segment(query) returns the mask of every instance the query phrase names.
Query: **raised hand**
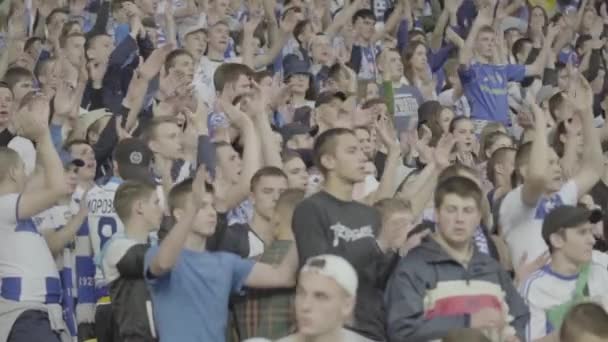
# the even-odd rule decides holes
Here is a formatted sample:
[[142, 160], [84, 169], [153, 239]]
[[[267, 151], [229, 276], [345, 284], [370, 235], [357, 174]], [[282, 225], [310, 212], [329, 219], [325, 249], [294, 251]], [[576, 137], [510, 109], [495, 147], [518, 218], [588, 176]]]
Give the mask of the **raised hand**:
[[445, 1], [445, 9], [451, 14], [455, 14], [463, 3], [463, 0], [451, 0], [449, 1]]
[[54, 111], [55, 115], [60, 116], [67, 118], [73, 113], [75, 109], [76, 101], [74, 94], [75, 87], [67, 81], [62, 79], [63, 80], [59, 80], [53, 103], [54, 107]]
[[552, 25], [551, 23], [547, 29], [547, 32], [546, 39], [545, 43], [550, 44], [552, 44], [555, 40], [556, 38], [559, 34], [560, 28], [558, 24], [553, 23]]
[[153, 51], [146, 61], [142, 65], [140, 62], [139, 76], [149, 81], [155, 77], [160, 71], [167, 56], [175, 47], [173, 44], [168, 43]]
[[253, 92], [253, 98], [249, 102], [249, 109], [250, 109], [248, 114], [252, 117], [263, 117], [266, 112], [269, 101], [266, 94], [256, 82], [252, 82]]
[[434, 160], [436, 164], [440, 169], [444, 169], [451, 165], [451, 152], [453, 149], [456, 142], [455, 137], [451, 134], [444, 134], [438, 142], [436, 147], [434, 151]]
[[386, 147], [387, 151], [399, 151], [401, 150], [399, 142], [396, 136], [396, 132], [392, 124], [388, 118], [382, 117], [376, 124], [376, 129], [377, 135], [380, 139], [381, 143]]
[[244, 32], [252, 35], [261, 22], [263, 18], [263, 17], [258, 14], [260, 13], [251, 13], [249, 17], [245, 23], [243, 27]]
[[538, 270], [548, 263], [551, 257], [549, 252], [545, 252], [534, 260], [528, 261], [528, 255], [526, 251], [519, 260], [517, 265], [514, 270], [515, 274], [515, 279], [516, 283], [520, 284], [526, 280], [530, 275]]
[[121, 116], [117, 116], [115, 120], [116, 126], [116, 131], [118, 139], [118, 141], [121, 141], [125, 139], [132, 138], [132, 134], [125, 129], [122, 125], [122, 121], [123, 121]]
[[[424, 238], [432, 233], [429, 229], [427, 229], [423, 231], [412, 235], [413, 236], [408, 236], [407, 239], [400, 250], [400, 254], [401, 256], [405, 256], [409, 251], [419, 246]], [[413, 228], [415, 227], [411, 227], [408, 231], [408, 234]]]
[[568, 92], [568, 99], [571, 103], [577, 113], [582, 114], [588, 110], [592, 106], [593, 102], [593, 91], [590, 85], [583, 75], [578, 72], [573, 75], [573, 81], [570, 88]]
[[197, 209], [201, 208], [203, 203], [203, 197], [206, 193], [206, 183], [207, 177], [205, 167], [202, 165], [198, 167], [195, 175], [192, 186], [192, 195], [194, 206]]
[[218, 109], [224, 113], [233, 124], [240, 127], [244, 124], [250, 120], [247, 115], [243, 112], [237, 107], [233, 105], [230, 101], [220, 98], [218, 101]]
[[34, 94], [32, 95], [26, 95], [32, 97], [25, 106], [21, 107], [13, 117], [11, 123], [18, 135], [35, 142], [43, 138], [45, 134], [49, 134], [48, 121], [50, 112], [49, 107], [49, 98], [40, 94]]

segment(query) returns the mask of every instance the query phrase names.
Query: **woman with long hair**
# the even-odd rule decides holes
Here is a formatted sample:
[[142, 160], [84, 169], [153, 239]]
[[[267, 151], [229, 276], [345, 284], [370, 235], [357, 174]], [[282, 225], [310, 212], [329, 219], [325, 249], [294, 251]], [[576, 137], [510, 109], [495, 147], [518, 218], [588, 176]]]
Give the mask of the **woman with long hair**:
[[411, 41], [402, 53], [402, 57], [404, 68], [404, 75], [409, 84], [418, 88], [423, 95], [428, 100], [433, 100], [437, 99], [437, 94], [435, 88], [436, 83], [435, 83], [427, 58], [427, 46], [422, 41]]

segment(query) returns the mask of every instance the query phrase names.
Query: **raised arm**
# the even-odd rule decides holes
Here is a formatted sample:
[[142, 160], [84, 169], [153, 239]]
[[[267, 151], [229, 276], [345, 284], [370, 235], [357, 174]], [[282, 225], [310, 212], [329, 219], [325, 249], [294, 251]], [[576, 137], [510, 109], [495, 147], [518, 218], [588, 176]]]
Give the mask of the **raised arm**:
[[271, 21], [271, 31], [277, 31], [273, 35], [277, 39], [271, 40], [271, 44], [269, 50], [265, 53], [261, 55], [253, 57], [253, 64], [255, 68], [260, 68], [265, 67], [271, 64], [279, 55], [287, 42], [293, 31], [297, 22], [294, 20], [283, 20], [280, 27], [277, 27], [276, 21]]
[[29, 187], [22, 193], [21, 198], [18, 204], [18, 219], [27, 219], [51, 207], [63, 196], [67, 195], [69, 191], [65, 182], [65, 178], [63, 166], [52, 141], [48, 125], [49, 103], [48, 99], [36, 94], [29, 102], [16, 113], [13, 123], [18, 134], [36, 143], [38, 170], [44, 172], [44, 187]]
[[581, 166], [576, 174], [573, 178], [577, 185], [578, 193], [579, 198], [590, 191], [593, 186], [598, 182], [603, 172], [604, 166], [600, 139], [598, 132], [594, 127], [594, 121], [592, 105], [593, 105], [593, 93], [589, 84], [583, 76], [579, 73], [578, 78], [578, 87], [571, 97], [573, 97], [574, 106], [576, 115], [580, 116], [582, 122], [584, 151]]
[[236, 125], [239, 129], [244, 148], [243, 157], [243, 169], [238, 184], [232, 187], [226, 196], [226, 206], [228, 210], [237, 206], [246, 199], [250, 192], [250, 185], [251, 179], [257, 170], [261, 169], [261, 163], [262, 159], [261, 152], [261, 143], [254, 125], [252, 121], [247, 115], [230, 103], [222, 100], [220, 100], [224, 111], [232, 123]]
[[432, 51], [436, 51], [441, 47], [444, 35], [445, 30], [450, 18], [449, 8], [448, 3], [449, 5], [450, 1], [448, 1], [441, 14], [436, 24], [432, 34], [429, 46]]
[[292, 245], [287, 254], [279, 266], [276, 266], [257, 262], [244, 283], [248, 286], [256, 288], [283, 288], [293, 287], [296, 282], [296, 278], [298, 267], [298, 259], [297, 250], [294, 243], [294, 245]]
[[542, 110], [529, 95], [527, 101], [533, 111], [534, 119], [534, 135], [526, 173], [521, 194], [523, 203], [531, 207], [535, 207], [545, 190], [546, 184], [546, 171], [549, 166], [549, 145], [547, 139], [547, 127], [545, 114]]
[[205, 193], [205, 170], [201, 166], [197, 171], [195, 178], [192, 185], [192, 201], [186, 205], [184, 216], [179, 218], [176, 223], [161, 243], [156, 254], [150, 263], [147, 272], [152, 276], [157, 278], [171, 271], [178, 259], [187, 237], [190, 232], [195, 217], [201, 205], [202, 198]]
[[398, 0], [393, 11], [386, 22], [384, 26], [381, 30], [375, 32], [372, 38], [371, 42], [374, 43], [380, 40], [388, 33], [392, 32], [396, 28], [404, 14], [404, 8], [406, 7], [404, 3], [410, 0]]
[[413, 215], [417, 219], [422, 215], [424, 210], [432, 199], [434, 190], [437, 184], [438, 178], [441, 171], [450, 165], [450, 155], [455, 143], [454, 137], [450, 134], [446, 134], [439, 140], [436, 149], [432, 150], [427, 146], [422, 146], [418, 149], [426, 151], [421, 153], [427, 153], [426, 159], [430, 161], [412, 183], [408, 185], [407, 190], [403, 191], [401, 198], [411, 203]]
[[354, 0], [345, 8], [336, 15], [330, 25], [326, 28], [324, 32], [330, 39], [337, 34], [341, 30], [343, 26], [347, 24], [350, 19], [352, 18], [356, 11], [363, 7], [365, 1], [361, 0]]
[[491, 7], [486, 5], [480, 9], [476, 18], [466, 39], [464, 44], [464, 48], [460, 50], [459, 56], [459, 60], [460, 64], [466, 68], [468, 68], [474, 56], [475, 41], [476, 41], [478, 33], [481, 27], [485, 25], [490, 25], [492, 22], [493, 15]]
[[552, 53], [551, 47], [557, 36], [559, 32], [559, 27], [556, 25], [550, 25], [547, 32], [547, 36], [545, 37], [543, 46], [539, 54], [533, 64], [526, 66], [525, 76], [541, 76], [547, 63], [547, 59], [550, 53]]
[[261, 140], [261, 150], [263, 158], [263, 166], [272, 166], [282, 168], [281, 150], [281, 146], [277, 144], [270, 124], [269, 115], [267, 94], [256, 83], [254, 99], [250, 103], [250, 111], [249, 115], [253, 118], [254, 124]]
[[[566, 127], [566, 140], [563, 145], [564, 145], [564, 152], [562, 157], [560, 161], [564, 178], [569, 179], [576, 174], [576, 170], [578, 170], [578, 160], [577, 143], [574, 128], [570, 127]], [[572, 124], [568, 124], [565, 120], [564, 124], [569, 126]]]
[[69, 243], [73, 241], [80, 228], [85, 221], [88, 213], [86, 201], [81, 201], [81, 206], [79, 212], [70, 219], [64, 226], [59, 229], [52, 229], [43, 231], [42, 234], [46, 241], [52, 254], [55, 256], [59, 255]]
[[387, 150], [387, 156], [385, 164], [384, 172], [382, 176], [377, 190], [371, 194], [370, 193], [368, 204], [372, 205], [379, 200], [392, 197], [395, 189], [395, 180], [397, 176], [397, 172], [399, 165], [402, 161], [401, 147], [395, 135], [394, 128], [389, 123], [388, 118], [378, 124], [377, 131], [377, 136], [379, 136]]

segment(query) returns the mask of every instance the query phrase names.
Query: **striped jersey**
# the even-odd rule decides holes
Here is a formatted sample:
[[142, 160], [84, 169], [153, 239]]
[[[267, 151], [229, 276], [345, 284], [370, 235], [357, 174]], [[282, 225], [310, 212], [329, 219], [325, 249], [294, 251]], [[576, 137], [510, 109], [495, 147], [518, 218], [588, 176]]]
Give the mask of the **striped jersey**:
[[[572, 299], [575, 291], [577, 281], [579, 275], [567, 276], [559, 274], [552, 270], [550, 266], [548, 264], [539, 270], [531, 274], [518, 290], [528, 305], [530, 310], [530, 319], [526, 327], [526, 341], [532, 341], [548, 335], [559, 328], [552, 325], [547, 316], [547, 311]], [[608, 309], [608, 276], [608, 270], [600, 264], [592, 261], [589, 269], [587, 286], [589, 299], [603, 305], [605, 309]]]
[[0, 233], [2, 237], [0, 241], [0, 297], [14, 301], [27, 301], [50, 304], [59, 304], [61, 297], [61, 284], [58, 271], [53, 258], [44, 238], [39, 233], [32, 219], [18, 220], [18, 208], [21, 195], [16, 193], [0, 195]]
[[[67, 326], [72, 336], [77, 336], [77, 326], [75, 314], [76, 281], [75, 268], [75, 243], [73, 241], [64, 247], [63, 252], [56, 255], [55, 262], [60, 276], [62, 292], [62, 300], [63, 315]], [[74, 213], [70, 205], [66, 204], [57, 205], [40, 213], [32, 218], [39, 232], [50, 231], [60, 231], [74, 215]]]
[[[123, 181], [116, 177], [112, 177], [108, 182], [102, 185], [98, 185], [91, 189], [87, 195], [87, 204], [89, 212], [88, 217], [89, 235], [91, 240], [95, 261], [99, 258], [101, 251], [106, 243], [117, 233], [123, 233], [124, 229], [123, 224], [116, 213], [114, 205], [114, 197], [117, 189]], [[101, 270], [97, 267], [95, 278], [96, 287], [100, 287], [106, 285]]]

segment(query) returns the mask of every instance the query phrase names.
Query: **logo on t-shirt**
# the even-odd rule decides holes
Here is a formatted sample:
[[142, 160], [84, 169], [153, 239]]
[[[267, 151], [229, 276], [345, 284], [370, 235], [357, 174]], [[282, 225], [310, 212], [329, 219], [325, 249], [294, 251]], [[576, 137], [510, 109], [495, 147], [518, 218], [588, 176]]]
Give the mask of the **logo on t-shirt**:
[[334, 233], [333, 247], [337, 247], [342, 239], [346, 242], [350, 242], [358, 240], [364, 238], [369, 237], [373, 238], [374, 236], [372, 227], [369, 225], [356, 229], [353, 229], [342, 224], [339, 222], [329, 227]]
[[556, 207], [561, 206], [564, 204], [562, 199], [559, 195], [555, 195], [549, 198], [542, 198], [536, 209], [535, 218], [540, 220], [544, 219], [546, 215]]

